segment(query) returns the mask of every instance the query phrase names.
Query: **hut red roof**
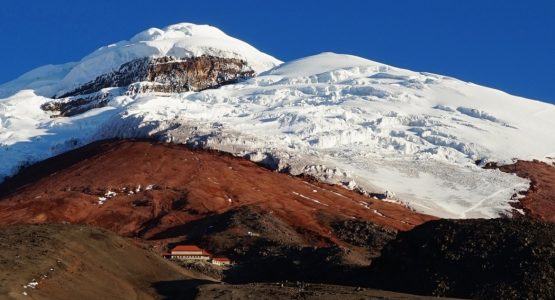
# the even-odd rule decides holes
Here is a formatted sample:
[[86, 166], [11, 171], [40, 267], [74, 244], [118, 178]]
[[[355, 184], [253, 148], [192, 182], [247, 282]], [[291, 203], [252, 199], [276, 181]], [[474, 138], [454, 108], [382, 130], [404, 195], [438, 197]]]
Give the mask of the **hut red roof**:
[[202, 249], [194, 245], [178, 245], [173, 248], [172, 251], [202, 251], [203, 253], [206, 252]]

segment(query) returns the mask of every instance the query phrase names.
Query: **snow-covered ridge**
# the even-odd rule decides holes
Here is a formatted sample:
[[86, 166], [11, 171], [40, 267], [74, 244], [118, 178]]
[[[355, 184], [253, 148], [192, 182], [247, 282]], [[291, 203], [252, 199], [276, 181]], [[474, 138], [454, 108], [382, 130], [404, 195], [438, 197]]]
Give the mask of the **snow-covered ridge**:
[[[40, 106], [54, 100], [43, 96], [37, 89], [24, 91], [0, 101], [0, 177], [14, 174], [21, 164], [37, 161], [99, 139], [117, 137], [138, 137], [153, 136], [164, 140], [223, 150], [295, 174], [309, 174], [326, 181], [342, 183], [349, 188], [387, 195], [390, 200], [403, 202], [419, 211], [445, 217], [461, 218], [498, 216], [511, 209], [510, 202], [516, 200], [514, 195], [528, 188], [529, 182], [514, 175], [480, 168], [476, 162], [483, 164], [489, 161], [510, 162], [516, 158], [555, 161], [555, 106], [506, 94], [502, 92], [439, 75], [404, 70], [355, 56], [325, 53], [282, 64], [246, 81], [200, 92], [172, 93], [151, 93], [111, 97], [106, 107], [94, 109], [75, 116], [50, 119], [51, 114], [40, 110]], [[50, 79], [44, 70], [39, 82], [55, 84], [64, 80], [58, 71]], [[28, 85], [41, 86], [27, 77]], [[152, 31], [149, 35], [155, 40], [159, 33]]]

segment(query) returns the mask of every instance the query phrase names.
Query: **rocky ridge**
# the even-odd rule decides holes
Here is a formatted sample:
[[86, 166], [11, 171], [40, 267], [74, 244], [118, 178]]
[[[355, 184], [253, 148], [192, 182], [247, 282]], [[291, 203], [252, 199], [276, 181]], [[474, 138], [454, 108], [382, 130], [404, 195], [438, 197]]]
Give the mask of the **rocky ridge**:
[[69, 92], [53, 97], [55, 100], [46, 103], [41, 106], [42, 110], [58, 112], [57, 116], [72, 116], [92, 109], [106, 106], [108, 102], [117, 96], [124, 95], [132, 96], [141, 93], [179, 93], [192, 91], [196, 92], [233, 83], [253, 77], [255, 73], [244, 60], [232, 58], [225, 58], [206, 55], [182, 59], [169, 56], [152, 58], [148, 57], [133, 60], [122, 65], [115, 71], [99, 76], [95, 79], [76, 88]]

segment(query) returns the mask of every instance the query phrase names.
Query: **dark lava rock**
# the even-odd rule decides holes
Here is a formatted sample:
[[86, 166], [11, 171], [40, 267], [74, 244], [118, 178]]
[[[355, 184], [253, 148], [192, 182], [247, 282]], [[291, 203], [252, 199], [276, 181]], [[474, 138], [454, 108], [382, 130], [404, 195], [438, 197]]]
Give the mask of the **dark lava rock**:
[[354, 279], [358, 277], [354, 275], [359, 268], [342, 264], [343, 257], [348, 250], [340, 248], [336, 246], [319, 248], [315, 247], [289, 247], [285, 246], [279, 248], [279, 254], [275, 254], [268, 256], [253, 256], [229, 270], [226, 274], [225, 281], [236, 284], [254, 282], [299, 281], [317, 283], [328, 283], [353, 285]]
[[351, 219], [349, 220], [344, 220], [332, 223], [331, 227], [335, 235], [342, 240], [350, 244], [357, 246], [368, 248], [371, 253], [372, 257], [379, 256], [382, 248], [390, 241], [396, 237], [397, 231], [393, 229], [378, 225], [366, 220]]
[[370, 268], [370, 285], [384, 289], [428, 295], [486, 299], [555, 299], [555, 224], [545, 224], [523, 219], [480, 219], [478, 220], [445, 220], [431, 221], [415, 228], [411, 231], [399, 233], [396, 239], [385, 247], [381, 257], [375, 260]]

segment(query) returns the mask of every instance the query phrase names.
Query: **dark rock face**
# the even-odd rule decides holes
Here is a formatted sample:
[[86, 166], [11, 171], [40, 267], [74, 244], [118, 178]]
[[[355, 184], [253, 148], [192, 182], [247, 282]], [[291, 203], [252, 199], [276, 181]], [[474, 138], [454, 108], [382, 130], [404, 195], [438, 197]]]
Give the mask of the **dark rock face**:
[[102, 107], [106, 105], [112, 96], [152, 92], [177, 93], [191, 91], [198, 91], [218, 87], [252, 77], [255, 73], [244, 60], [209, 56], [204, 56], [182, 59], [172, 57], [148, 58], [142, 58], [131, 61], [122, 65], [118, 70], [102, 75], [70, 92], [53, 97], [60, 100], [47, 103], [42, 106], [42, 110], [58, 111], [61, 116], [69, 116], [78, 114], [93, 108]]
[[352, 245], [363, 247], [369, 250], [372, 257], [376, 257], [380, 255], [382, 249], [385, 245], [396, 237], [397, 231], [394, 229], [381, 226], [366, 220], [356, 219], [349, 219], [351, 220], [346, 220], [335, 222], [331, 226], [334, 234], [340, 239]]
[[370, 269], [370, 278], [369, 283], [382, 289], [411, 292], [416, 294], [486, 299], [555, 299], [555, 225], [539, 223], [522, 219], [492, 219], [490, 220], [446, 220], [432, 221], [419, 226], [408, 232], [399, 233], [396, 239], [385, 247], [380, 258], [374, 260]]
[[174, 57], [146, 58], [137, 59], [124, 64], [116, 71], [98, 77], [94, 80], [70, 92], [56, 98], [63, 98], [91, 94], [99, 91], [104, 88], [113, 87], [123, 87], [139, 82], [147, 82], [147, 84], [138, 87], [134, 85], [130, 91], [139, 92], [145, 92], [149, 91], [174, 93], [190, 91], [198, 91], [216, 87], [254, 76], [254, 72], [243, 60], [216, 57], [212, 56], [201, 56], [182, 60]]
[[100, 92], [87, 95], [81, 96], [70, 97], [48, 102], [42, 105], [41, 109], [48, 111], [59, 112], [59, 114], [52, 117], [65, 116], [71, 116], [86, 112], [87, 111], [94, 108], [104, 107], [111, 100], [113, 96], [118, 96], [124, 93], [117, 93], [120, 89], [116, 89], [116, 94], [112, 91]]

